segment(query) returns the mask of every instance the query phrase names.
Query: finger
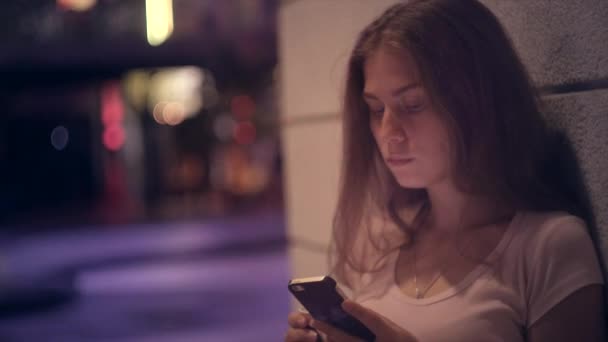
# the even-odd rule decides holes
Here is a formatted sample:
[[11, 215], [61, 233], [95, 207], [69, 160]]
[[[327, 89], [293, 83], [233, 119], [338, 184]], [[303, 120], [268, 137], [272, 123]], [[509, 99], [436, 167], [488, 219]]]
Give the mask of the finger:
[[303, 313], [299, 312], [293, 312], [289, 314], [288, 319], [288, 325], [294, 328], [301, 328], [299, 329], [305, 328], [309, 326], [312, 319], [312, 317], [308, 314]]
[[326, 336], [329, 341], [352, 342], [360, 342], [361, 340], [350, 335], [340, 329], [336, 328], [329, 324], [317, 320], [313, 320], [311, 326], [326, 335]]
[[285, 342], [316, 342], [318, 337], [318, 333], [311, 329], [298, 329], [290, 328], [287, 332], [285, 338]]
[[345, 311], [353, 316], [363, 323], [367, 327], [374, 332], [383, 330], [381, 329], [388, 325], [387, 321], [384, 317], [373, 311], [361, 305], [350, 300], [345, 300], [342, 305], [342, 307]]

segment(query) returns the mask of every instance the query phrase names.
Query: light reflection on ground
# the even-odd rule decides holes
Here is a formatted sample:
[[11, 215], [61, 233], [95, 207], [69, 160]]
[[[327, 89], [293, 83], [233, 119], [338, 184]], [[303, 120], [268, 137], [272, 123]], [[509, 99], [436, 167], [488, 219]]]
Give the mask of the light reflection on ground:
[[[67, 235], [53, 235], [54, 243], [61, 245], [69, 242], [68, 256], [89, 255], [86, 263], [71, 261], [78, 266], [74, 284], [79, 294], [74, 300], [50, 311], [4, 318], [0, 321], [0, 340], [5, 341], [207, 341], [279, 341], [283, 338], [289, 306], [289, 296], [287, 291], [288, 267], [283, 241], [284, 229], [282, 217], [246, 218], [209, 225], [189, 226], [189, 234], [197, 239], [170, 238], [167, 233], [172, 230], [159, 225], [153, 229], [114, 230], [115, 234], [102, 230], [96, 244], [94, 233]], [[48, 258], [54, 261], [45, 265], [66, 269], [69, 258], [60, 256], [62, 249], [54, 248], [48, 240], [45, 248], [37, 250], [37, 257], [44, 261], [45, 256], [39, 253], [49, 253]], [[22, 274], [31, 275], [37, 264], [22, 249], [10, 259], [13, 267], [23, 260]], [[176, 241], [182, 241], [186, 252], [177, 255], [167, 252], [164, 240], [175, 248]], [[127, 235], [134, 242], [132, 253], [146, 256], [129, 255], [125, 243]], [[118, 249], [111, 245], [119, 242], [123, 244], [120, 250], [127, 263], [116, 259]], [[93, 252], [97, 247], [97, 253], [104, 248], [115, 253], [106, 255], [112, 262]], [[249, 240], [253, 247], [235, 248], [239, 244], [245, 246]], [[27, 246], [27, 240], [20, 240], [21, 247]], [[184, 237], [184, 229], [174, 231]], [[233, 246], [227, 249], [215, 248], [218, 246]], [[155, 247], [161, 256], [154, 256]], [[199, 238], [209, 234], [212, 239]], [[77, 236], [83, 237], [80, 244]]]

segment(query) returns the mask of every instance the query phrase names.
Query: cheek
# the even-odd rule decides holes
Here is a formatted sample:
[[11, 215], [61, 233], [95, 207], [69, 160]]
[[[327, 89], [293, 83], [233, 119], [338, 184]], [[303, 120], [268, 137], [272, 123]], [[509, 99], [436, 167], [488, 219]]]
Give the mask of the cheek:
[[447, 139], [441, 139], [438, 144], [437, 151], [438, 155], [442, 157], [442, 159], [447, 159], [447, 158], [450, 154], [450, 150], [451, 150], [449, 142], [448, 143]]
[[441, 169], [445, 172], [449, 172], [451, 163], [451, 157], [450, 146], [447, 141], [442, 141], [439, 145], [437, 156], [438, 156]]
[[369, 128], [370, 126], [370, 131], [375, 142], [378, 147], [379, 149], [380, 147], [380, 143], [379, 130], [378, 125], [373, 123], [374, 122], [370, 122]]
[[424, 145], [425, 154], [432, 162], [434, 168], [443, 170], [450, 169], [452, 148], [448, 137], [444, 130], [440, 129], [434, 129], [432, 130], [428, 130], [424, 135], [424, 142], [420, 145]]
[[446, 175], [451, 173], [451, 166], [452, 162], [451, 158], [452, 154], [452, 146], [446, 134], [442, 134], [437, 142], [436, 141], [434, 154], [435, 156], [435, 162], [437, 169], [441, 174]]

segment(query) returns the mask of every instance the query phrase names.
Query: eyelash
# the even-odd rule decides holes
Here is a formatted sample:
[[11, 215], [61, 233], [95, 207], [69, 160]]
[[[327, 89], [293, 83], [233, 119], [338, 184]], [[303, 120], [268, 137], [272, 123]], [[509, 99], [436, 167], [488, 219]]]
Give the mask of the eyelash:
[[374, 110], [370, 109], [369, 111], [372, 116], [374, 117], [378, 117], [382, 116], [384, 112], [384, 108], [383, 108], [379, 110]]
[[[421, 104], [413, 106], [404, 106], [400, 112], [400, 113], [405, 114], [415, 114], [423, 110], [424, 106]], [[385, 108], [384, 108], [377, 110], [373, 110], [370, 108], [369, 110], [370, 114], [374, 117], [381, 117], [383, 114], [385, 110]]]
[[422, 104], [418, 104], [416, 105], [408, 106], [404, 106], [404, 108], [407, 112], [412, 113], [416, 113], [421, 111], [424, 109], [424, 105]]

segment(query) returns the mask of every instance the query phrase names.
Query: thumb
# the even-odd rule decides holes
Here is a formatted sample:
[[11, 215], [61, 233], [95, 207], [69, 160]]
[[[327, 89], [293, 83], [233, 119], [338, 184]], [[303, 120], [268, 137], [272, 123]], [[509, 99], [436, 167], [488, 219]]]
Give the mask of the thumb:
[[342, 305], [343, 309], [357, 319], [367, 327], [374, 332], [380, 331], [390, 323], [384, 317], [377, 313], [361, 305], [350, 300], [345, 300]]

